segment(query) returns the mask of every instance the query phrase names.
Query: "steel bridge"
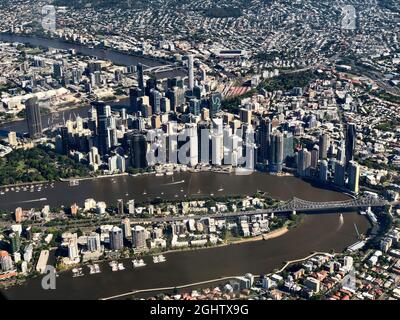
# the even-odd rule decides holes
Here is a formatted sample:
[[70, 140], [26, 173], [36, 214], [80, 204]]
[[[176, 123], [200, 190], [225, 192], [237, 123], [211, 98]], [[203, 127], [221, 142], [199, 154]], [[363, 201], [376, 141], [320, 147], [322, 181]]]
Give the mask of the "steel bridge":
[[132, 219], [137, 223], [171, 222], [192, 219], [198, 220], [211, 217], [217, 219], [235, 218], [245, 216], [263, 215], [264, 214], [294, 212], [306, 212], [330, 210], [343, 209], [378, 207], [394, 204], [377, 197], [367, 196], [343, 201], [313, 202], [300, 199], [295, 197], [291, 200], [266, 209], [259, 209], [248, 211], [226, 212], [204, 215], [178, 216], [173, 216], [159, 217], [140, 219]]
[[[390, 205], [396, 205], [400, 203], [396, 202], [389, 202], [377, 197], [367, 196], [343, 201], [313, 202], [300, 199], [295, 197], [291, 200], [266, 209], [259, 209], [248, 211], [225, 212], [203, 215], [173, 215], [161, 217], [141, 218], [131, 217], [131, 223], [141, 223], [145, 224], [152, 223], [159, 223], [181, 221], [191, 219], [200, 220], [206, 218], [222, 219], [243, 217], [244, 216], [251, 216], [275, 213], [307, 212], [318, 211], [342, 209], [364, 208], [373, 207], [380, 207]], [[78, 227], [95, 225], [95, 222], [81, 221], [77, 221], [72, 224], [68, 224], [68, 226]], [[120, 222], [120, 217], [108, 220], [107, 223], [116, 223]], [[32, 224], [43, 227], [42, 223], [38, 224]]]
[[365, 196], [363, 197], [341, 201], [317, 202], [308, 201], [300, 199], [295, 197], [291, 200], [284, 203], [280, 204], [275, 207], [270, 209], [271, 211], [276, 212], [306, 211], [320, 210], [339, 209], [358, 208], [375, 207], [384, 206], [390, 203], [378, 197], [370, 196]]

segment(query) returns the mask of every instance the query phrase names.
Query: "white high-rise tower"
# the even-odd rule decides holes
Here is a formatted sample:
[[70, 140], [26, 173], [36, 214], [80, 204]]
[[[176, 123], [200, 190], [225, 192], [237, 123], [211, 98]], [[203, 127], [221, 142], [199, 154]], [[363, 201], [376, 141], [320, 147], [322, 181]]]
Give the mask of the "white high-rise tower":
[[190, 90], [193, 90], [194, 86], [194, 61], [193, 54], [192, 56], [191, 54], [187, 56], [188, 60], [188, 82], [189, 80], [188, 86]]

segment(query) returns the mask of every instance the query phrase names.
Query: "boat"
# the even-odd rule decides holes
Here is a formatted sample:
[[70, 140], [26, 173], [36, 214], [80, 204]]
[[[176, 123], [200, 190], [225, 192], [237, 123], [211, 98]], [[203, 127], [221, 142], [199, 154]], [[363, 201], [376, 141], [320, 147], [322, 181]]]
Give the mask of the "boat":
[[90, 275], [91, 274], [95, 274], [96, 273], [95, 269], [93, 265], [88, 265]]
[[118, 270], [120, 271], [125, 270], [125, 268], [123, 264], [124, 263], [118, 263]]
[[100, 273], [101, 272], [100, 268], [98, 264], [94, 264], [95, 273]]
[[221, 187], [219, 190], [218, 188], [218, 192], [224, 191], [223, 187], [222, 189]]
[[132, 261], [134, 269], [135, 268], [142, 267], [146, 266], [146, 265], [143, 260], [144, 259], [136, 259]]
[[83, 268], [74, 268], [73, 270], [72, 268], [73, 277], [80, 277], [84, 275], [82, 269]]
[[153, 256], [153, 262], [156, 263], [161, 263], [166, 261], [166, 259], [163, 255], [159, 255], [157, 256]]
[[118, 271], [118, 265], [116, 261], [111, 261], [109, 264], [113, 272]]

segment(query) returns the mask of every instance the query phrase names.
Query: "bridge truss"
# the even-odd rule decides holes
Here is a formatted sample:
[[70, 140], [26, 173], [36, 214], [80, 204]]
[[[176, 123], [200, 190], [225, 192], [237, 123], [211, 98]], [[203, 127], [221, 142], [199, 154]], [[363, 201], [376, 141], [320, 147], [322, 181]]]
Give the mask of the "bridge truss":
[[309, 201], [300, 199], [295, 197], [291, 200], [279, 205], [272, 210], [275, 212], [306, 211], [309, 210], [322, 210], [326, 209], [349, 208], [375, 207], [380, 206], [384, 206], [388, 204], [388, 202], [380, 198], [371, 196], [366, 196], [358, 198], [342, 201], [316, 202]]

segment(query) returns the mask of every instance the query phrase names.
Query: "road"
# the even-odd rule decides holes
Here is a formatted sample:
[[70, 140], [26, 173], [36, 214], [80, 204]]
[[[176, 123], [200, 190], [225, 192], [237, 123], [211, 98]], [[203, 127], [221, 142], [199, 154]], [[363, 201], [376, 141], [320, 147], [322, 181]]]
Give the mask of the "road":
[[[289, 213], [294, 210], [298, 212], [305, 212], [344, 209], [367, 207], [375, 207], [389, 205], [395, 205], [399, 203], [397, 202], [390, 203], [385, 201], [379, 200], [370, 203], [363, 198], [346, 201], [335, 201], [323, 203], [319, 203], [309, 202], [295, 198], [294, 200], [283, 203], [276, 207], [272, 207], [267, 209], [260, 209], [247, 211], [231, 212], [218, 213], [203, 215], [188, 215], [170, 216], [146, 218], [137, 218], [132, 216], [130, 220], [132, 224], [149, 224], [173, 222], [191, 219], [199, 220], [209, 218], [211, 217], [215, 219], [227, 219], [245, 216], [264, 215], [274, 213]], [[52, 227], [67, 228], [81, 228], [98, 226], [101, 224], [120, 224], [122, 216], [117, 217], [111, 217], [107, 219], [81, 220], [69, 220], [68, 223], [61, 222], [60, 224], [48, 225], [46, 227], [46, 222], [36, 223], [31, 225], [45, 230]], [[293, 207], [293, 205], [299, 205], [298, 203], [304, 207]]]

